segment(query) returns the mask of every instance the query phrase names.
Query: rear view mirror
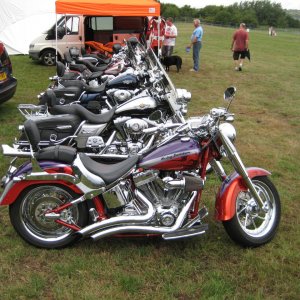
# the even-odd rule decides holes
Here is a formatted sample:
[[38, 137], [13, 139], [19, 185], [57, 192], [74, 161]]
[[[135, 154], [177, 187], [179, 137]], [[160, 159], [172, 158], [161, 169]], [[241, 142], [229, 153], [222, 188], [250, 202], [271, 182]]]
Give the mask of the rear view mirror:
[[150, 114], [149, 119], [150, 121], [154, 121], [158, 123], [160, 123], [162, 120], [162, 116], [163, 118], [162, 112], [158, 110], [159, 111], [154, 111], [154, 112]]
[[64, 37], [65, 33], [65, 28], [63, 27], [58, 27], [57, 30], [57, 39], [62, 39]]
[[225, 90], [224, 95], [224, 100], [229, 101], [233, 99], [235, 95], [236, 91], [236, 88], [232, 86], [230, 87], [229, 87]]

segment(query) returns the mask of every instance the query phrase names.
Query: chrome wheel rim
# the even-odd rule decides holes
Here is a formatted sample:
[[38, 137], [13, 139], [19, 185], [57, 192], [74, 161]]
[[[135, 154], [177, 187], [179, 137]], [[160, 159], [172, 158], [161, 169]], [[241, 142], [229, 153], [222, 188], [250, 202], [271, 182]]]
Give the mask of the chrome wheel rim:
[[250, 236], [254, 238], [258, 238], [262, 237], [266, 235], [270, 232], [273, 227], [276, 217], [276, 212], [277, 210], [275, 201], [274, 196], [268, 185], [261, 181], [257, 181], [253, 180], [253, 183], [257, 191], [263, 202], [263, 206], [257, 203], [258, 202], [254, 199], [249, 191], [243, 191], [238, 194], [236, 205], [236, 213], [237, 219], [243, 231]]
[[[41, 186], [30, 191], [23, 200], [20, 211], [21, 217], [24, 227], [29, 234], [40, 240], [47, 241], [58, 241], [63, 239], [70, 235], [73, 231], [69, 228], [55, 222], [55, 220], [48, 219], [45, 217], [45, 213], [59, 206], [68, 202], [72, 199], [72, 196], [65, 190], [55, 186]], [[77, 224], [79, 216], [77, 207], [72, 207], [62, 211], [61, 214], [60, 220], [70, 224]]]

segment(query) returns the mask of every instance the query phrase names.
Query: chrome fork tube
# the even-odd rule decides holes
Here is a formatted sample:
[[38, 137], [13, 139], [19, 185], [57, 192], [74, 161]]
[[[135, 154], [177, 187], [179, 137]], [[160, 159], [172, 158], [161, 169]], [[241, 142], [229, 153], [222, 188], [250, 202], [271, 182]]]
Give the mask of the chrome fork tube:
[[222, 133], [222, 129], [220, 129], [220, 136], [223, 145], [230, 160], [231, 160], [236, 171], [241, 175], [245, 182], [248, 188], [257, 202], [261, 204], [262, 207], [264, 207], [264, 203], [257, 192], [251, 180], [248, 175], [247, 171], [235, 147], [228, 137], [224, 134]]
[[224, 180], [226, 177], [227, 176], [225, 171], [221, 163], [215, 159], [213, 159], [209, 162], [211, 166], [216, 173], [220, 178], [222, 180]]

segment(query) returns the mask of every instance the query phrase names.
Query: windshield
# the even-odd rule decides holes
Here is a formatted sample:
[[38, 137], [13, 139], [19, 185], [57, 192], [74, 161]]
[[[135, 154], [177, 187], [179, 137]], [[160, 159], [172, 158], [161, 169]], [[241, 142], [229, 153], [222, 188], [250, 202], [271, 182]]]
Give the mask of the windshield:
[[[63, 16], [57, 21], [58, 39], [60, 39], [65, 35], [77, 35], [79, 31], [79, 16]], [[46, 32], [47, 34], [46, 40], [52, 40], [56, 38], [56, 24], [55, 24]]]
[[177, 90], [157, 57], [151, 48], [148, 48], [146, 52], [147, 53], [146, 58], [146, 60], [150, 68], [154, 70], [158, 70], [160, 74], [161, 80], [159, 83], [159, 85], [166, 96], [168, 100], [168, 102], [171, 108], [174, 113], [175, 121], [185, 123], [185, 120], [181, 112], [182, 106], [178, 101], [178, 95]]

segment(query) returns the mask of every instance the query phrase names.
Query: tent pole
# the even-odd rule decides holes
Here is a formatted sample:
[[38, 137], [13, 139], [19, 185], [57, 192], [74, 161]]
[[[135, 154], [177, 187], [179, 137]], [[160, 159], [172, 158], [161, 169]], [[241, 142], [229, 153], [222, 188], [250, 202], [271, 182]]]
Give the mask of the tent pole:
[[58, 58], [57, 53], [58, 53], [57, 49], [58, 45], [58, 35], [57, 20], [57, 12], [56, 15], [56, 44], [55, 48], [56, 48], [55, 54], [56, 62], [57, 64]]
[[159, 54], [161, 54], [160, 47], [160, 30], [161, 20], [161, 16], [158, 16], [158, 57], [159, 59], [161, 55]]

